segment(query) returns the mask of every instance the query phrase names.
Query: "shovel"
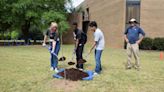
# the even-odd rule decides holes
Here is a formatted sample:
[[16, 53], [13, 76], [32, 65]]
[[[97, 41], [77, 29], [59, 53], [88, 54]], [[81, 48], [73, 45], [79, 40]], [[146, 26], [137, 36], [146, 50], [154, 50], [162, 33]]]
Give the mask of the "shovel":
[[59, 61], [65, 61], [66, 59], [65, 55], [64, 57], [63, 54], [63, 43], [62, 34], [60, 35], [61, 43], [61, 49], [62, 57], [59, 58]]
[[75, 55], [75, 51], [73, 51], [71, 60], [68, 62], [68, 65], [74, 65], [76, 63], [74, 62], [73, 62]]
[[[72, 61], [68, 62], [68, 65], [74, 65], [75, 63], [76, 62], [72, 62], [74, 58], [75, 54], [75, 52], [73, 52], [72, 59]], [[85, 59], [81, 59], [76, 63], [81, 64], [83, 64], [87, 62]], [[89, 58], [87, 57], [91, 54], [89, 53], [84, 57], [87, 59]]]
[[89, 59], [87, 58], [91, 55], [90, 54], [89, 52], [85, 57], [86, 59], [84, 59], [84, 58], [79, 60], [78, 63], [79, 64], [83, 64], [87, 62], [86, 60], [87, 59]]
[[56, 53], [52, 53], [50, 49], [49, 50], [50, 47], [46, 45], [47, 46], [43, 46], [46, 47], [49, 51], [49, 52], [55, 56], [56, 56], [57, 60], [58, 58], [58, 57]]

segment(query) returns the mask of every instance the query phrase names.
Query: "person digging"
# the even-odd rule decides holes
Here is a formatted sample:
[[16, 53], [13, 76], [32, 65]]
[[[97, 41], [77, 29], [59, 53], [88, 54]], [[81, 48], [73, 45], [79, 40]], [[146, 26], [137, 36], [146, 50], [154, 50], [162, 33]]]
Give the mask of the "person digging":
[[45, 37], [44, 35], [44, 40], [42, 45], [45, 46], [46, 46], [46, 42], [49, 36], [50, 42], [50, 47], [51, 55], [50, 61], [51, 63], [50, 68], [51, 72], [53, 70], [55, 70], [55, 72], [58, 72], [57, 65], [58, 67], [58, 58], [52, 53], [56, 53], [54, 54], [58, 55], [60, 48], [60, 41], [59, 37], [58, 30], [57, 31], [58, 26], [56, 22], [51, 22], [51, 24], [47, 31], [46, 32]]
[[105, 46], [105, 41], [103, 31], [102, 33], [101, 29], [99, 29], [96, 22], [95, 21], [91, 21], [89, 25], [91, 31], [94, 32], [94, 42], [91, 49], [90, 49], [89, 53], [91, 53], [94, 48], [95, 50], [95, 58], [96, 64], [94, 76], [100, 74], [102, 70], [101, 61], [101, 57], [103, 50]]
[[86, 33], [85, 33], [81, 30], [78, 28], [78, 25], [75, 21], [73, 24], [74, 29], [73, 34], [75, 42], [74, 54], [75, 52], [76, 54], [76, 62], [77, 60], [76, 68], [84, 70], [83, 69], [84, 67], [83, 66], [84, 64], [79, 62], [82, 60], [83, 60], [83, 52], [84, 46], [87, 41], [87, 37]]

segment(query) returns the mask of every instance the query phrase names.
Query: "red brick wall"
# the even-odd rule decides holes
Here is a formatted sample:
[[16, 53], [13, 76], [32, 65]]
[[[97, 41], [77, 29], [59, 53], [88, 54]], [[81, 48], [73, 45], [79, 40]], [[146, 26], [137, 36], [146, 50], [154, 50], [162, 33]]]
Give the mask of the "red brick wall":
[[147, 35], [146, 36], [154, 38], [155, 37], [164, 37], [164, 0], [142, 0], [141, 5], [141, 28], [142, 26], [145, 31]]
[[[123, 48], [124, 42], [123, 37], [123, 33], [125, 29], [125, 10], [126, 0], [85, 0], [85, 2], [81, 5], [85, 8], [83, 9], [89, 8], [90, 14], [90, 18], [91, 22], [93, 20], [97, 21], [99, 28], [104, 32], [106, 44], [107, 47], [113, 47]], [[141, 26], [144, 30], [146, 32], [146, 36], [154, 38], [155, 37], [164, 37], [164, 0], [141, 0], [141, 13], [140, 17]], [[74, 20], [78, 20], [81, 29], [82, 25], [82, 16], [80, 15], [77, 16], [79, 17], [72, 17], [71, 16], [70, 21]], [[93, 33], [89, 31], [88, 32], [88, 43], [92, 43], [93, 41]], [[68, 39], [71, 40], [69, 37], [72, 35], [72, 31], [69, 31], [69, 36], [68, 34], [65, 41], [66, 43]]]
[[[124, 0], [85, 0], [84, 4], [83, 4], [85, 8], [89, 7], [90, 13], [90, 20], [94, 20], [97, 21], [99, 28], [104, 32], [106, 44], [107, 47], [114, 47], [118, 48], [119, 47], [123, 48], [123, 42], [124, 44], [123, 35], [125, 19], [125, 4]], [[89, 32], [89, 41], [91, 44], [93, 36], [92, 34], [94, 33]]]

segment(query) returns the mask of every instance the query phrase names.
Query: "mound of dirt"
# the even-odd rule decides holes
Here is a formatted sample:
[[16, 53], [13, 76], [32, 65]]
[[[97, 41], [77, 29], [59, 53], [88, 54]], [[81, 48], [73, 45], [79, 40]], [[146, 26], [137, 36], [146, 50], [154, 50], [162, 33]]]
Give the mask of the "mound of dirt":
[[[67, 79], [70, 80], [74, 81], [81, 80], [83, 80], [81, 79], [86, 77], [90, 76], [86, 73], [80, 70], [73, 68], [69, 68], [71, 69], [65, 69], [65, 72], [63, 71], [64, 72], [59, 72], [58, 75], [62, 76], [62, 77]], [[65, 74], [63, 73], [67, 73]], [[65, 76], [64, 77], [64, 75], [65, 75]]]

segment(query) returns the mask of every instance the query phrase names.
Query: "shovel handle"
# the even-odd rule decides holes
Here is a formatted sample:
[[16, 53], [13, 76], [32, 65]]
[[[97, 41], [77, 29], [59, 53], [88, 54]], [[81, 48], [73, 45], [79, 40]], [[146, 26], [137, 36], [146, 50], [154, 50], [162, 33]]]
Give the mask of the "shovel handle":
[[52, 53], [50, 49], [49, 50], [49, 46], [45, 45], [47, 46], [43, 46], [46, 47], [49, 51], [49, 52], [58, 58], [58, 57], [56, 53]]

